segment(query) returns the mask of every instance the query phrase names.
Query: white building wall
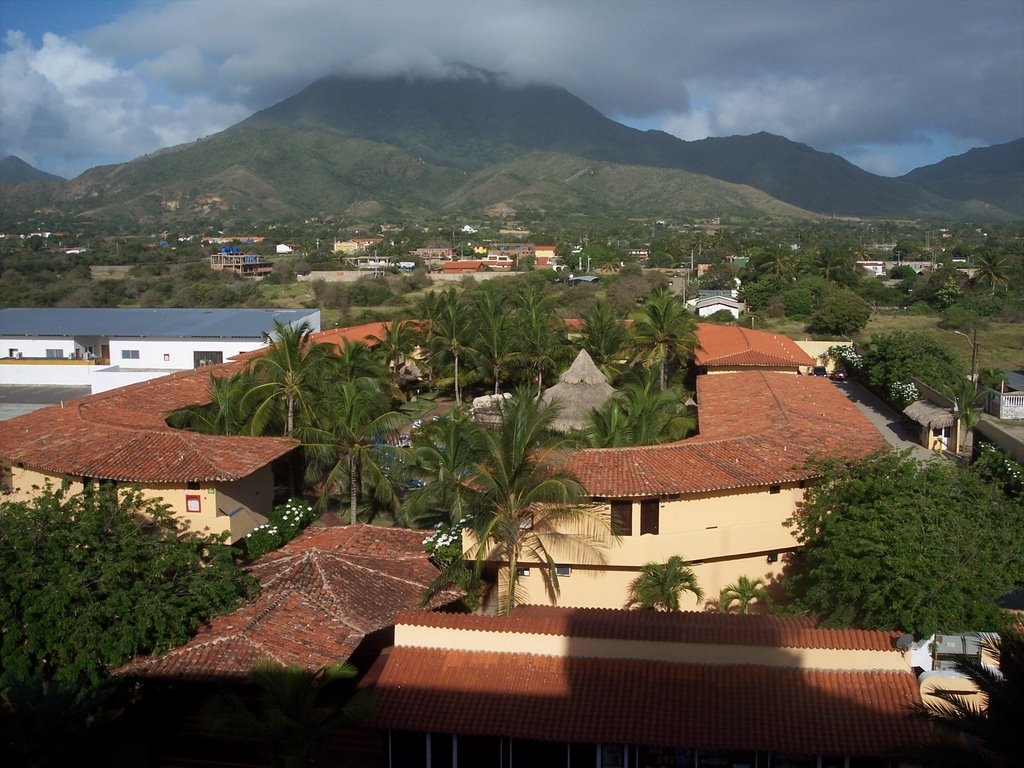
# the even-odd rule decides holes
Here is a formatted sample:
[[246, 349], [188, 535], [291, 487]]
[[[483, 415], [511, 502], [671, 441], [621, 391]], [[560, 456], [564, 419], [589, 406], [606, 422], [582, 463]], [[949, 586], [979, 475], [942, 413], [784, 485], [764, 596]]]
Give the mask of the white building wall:
[[110, 339], [110, 362], [124, 370], [130, 369], [185, 370], [194, 368], [194, 353], [198, 351], [205, 352], [221, 352], [223, 363], [239, 354], [264, 347], [262, 342], [253, 340], [195, 339]]
[[0, 357], [7, 358], [47, 358], [47, 350], [58, 348], [61, 352], [61, 357], [66, 359], [74, 356], [75, 345], [73, 339], [53, 338], [1, 338], [0, 343]]

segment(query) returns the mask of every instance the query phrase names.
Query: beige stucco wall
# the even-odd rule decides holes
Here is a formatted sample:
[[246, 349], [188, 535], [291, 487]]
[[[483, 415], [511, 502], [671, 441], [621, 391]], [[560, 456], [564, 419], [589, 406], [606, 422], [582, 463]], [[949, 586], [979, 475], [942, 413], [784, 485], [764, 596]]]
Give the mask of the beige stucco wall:
[[631, 659], [694, 664], [738, 665], [748, 664], [776, 667], [857, 670], [892, 670], [909, 672], [911, 668], [904, 654], [895, 650], [865, 650], [810, 648], [793, 648], [773, 646], [667, 642], [578, 637], [558, 635], [470, 630], [453, 631], [449, 628], [404, 625], [399, 623], [395, 632], [395, 645], [406, 647], [452, 649], [472, 652], [515, 653], [577, 658]]
[[817, 361], [817, 364], [825, 365], [830, 372], [834, 367], [834, 361], [822, 359], [828, 349], [834, 346], [852, 346], [854, 342], [847, 340], [817, 341], [818, 340], [802, 340], [794, 339], [793, 341], [805, 352]]
[[[266, 466], [239, 481], [220, 483], [200, 483], [197, 489], [188, 489], [180, 484], [154, 484], [137, 486], [145, 499], [157, 499], [170, 506], [172, 513], [185, 524], [187, 530], [204, 533], [218, 534], [228, 531], [230, 543], [238, 541], [259, 525], [266, 521], [273, 504], [273, 476], [270, 466]], [[26, 501], [36, 496], [47, 483], [59, 488], [63, 477], [25, 468], [14, 467], [11, 471], [13, 493], [8, 498], [13, 501]], [[199, 496], [200, 512], [187, 512], [186, 507], [186, 496]], [[72, 480], [71, 493], [81, 492], [81, 480]]]
[[[632, 536], [607, 537], [607, 544], [586, 557], [575, 556], [572, 551], [552, 546], [549, 551], [557, 564], [571, 567], [571, 574], [558, 578], [559, 592], [556, 596], [550, 591], [543, 567], [523, 561], [520, 566], [529, 567], [529, 575], [520, 576], [518, 585], [523, 602], [550, 603], [565, 606], [623, 608], [628, 600], [629, 587], [645, 563], [663, 563], [676, 554], [689, 562], [707, 599], [716, 599], [722, 588], [737, 581], [740, 576], [772, 582], [779, 576], [784, 565], [782, 554], [798, 546], [791, 530], [783, 525], [792, 516], [804, 492], [797, 484], [788, 484], [772, 494], [769, 487], [689, 495], [683, 498], [659, 501], [659, 534], [640, 534], [641, 505], [639, 499], [632, 501]], [[682, 596], [682, 609], [701, 610], [705, 604], [687, 594]], [[611, 504], [604, 502], [597, 508], [606, 519]], [[465, 551], [473, 551], [473, 540], [464, 536]]]

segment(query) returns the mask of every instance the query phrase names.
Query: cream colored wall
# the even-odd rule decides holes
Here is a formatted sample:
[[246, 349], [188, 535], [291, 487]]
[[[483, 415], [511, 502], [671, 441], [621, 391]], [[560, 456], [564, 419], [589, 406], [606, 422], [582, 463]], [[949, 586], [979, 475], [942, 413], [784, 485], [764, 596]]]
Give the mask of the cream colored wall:
[[834, 367], [834, 361], [830, 360], [826, 361], [822, 359], [828, 349], [834, 346], [852, 346], [852, 342], [847, 340], [822, 341], [810, 340], [798, 340], [794, 339], [794, 342], [805, 352], [821, 364], [826, 366], [831, 371]]
[[[578, 607], [623, 608], [628, 600], [629, 587], [645, 563], [664, 563], [675, 554], [689, 562], [707, 599], [716, 599], [722, 588], [745, 576], [770, 583], [778, 578], [784, 565], [782, 554], [798, 546], [792, 532], [782, 524], [794, 513], [804, 491], [795, 484], [789, 484], [773, 494], [765, 487], [748, 490], [690, 495], [683, 499], [659, 501], [659, 534], [640, 535], [641, 501], [633, 500], [632, 519], [633, 535], [607, 539], [607, 545], [590, 558], [571, 558], [567, 552], [552, 548], [551, 553], [557, 564], [571, 567], [571, 575], [559, 578], [559, 595], [551, 595], [543, 567], [526, 562], [520, 564], [530, 569], [529, 576], [520, 576], [519, 585], [523, 602]], [[682, 610], [701, 610], [705, 605], [687, 593], [682, 598]], [[464, 551], [472, 551], [473, 540], [464, 535]], [[607, 501], [599, 507], [602, 515], [607, 515], [610, 505]], [[775, 562], [769, 562], [769, 555], [775, 555]]]
[[[228, 531], [230, 543], [238, 541], [259, 525], [266, 521], [273, 504], [273, 476], [269, 465], [252, 474], [235, 482], [202, 484], [194, 491], [175, 484], [156, 484], [139, 487], [143, 498], [158, 500], [168, 505], [173, 513], [190, 531], [217, 534]], [[25, 501], [33, 499], [48, 481], [55, 488], [60, 486], [63, 477], [32, 470], [14, 467], [11, 472], [13, 493], [7, 498], [12, 501]], [[201, 511], [197, 513], [186, 512], [186, 494], [199, 496]], [[81, 492], [82, 482], [72, 481], [71, 493]], [[228, 514], [237, 511], [233, 516]]]
[[474, 652], [511, 653], [580, 658], [630, 659], [695, 664], [739, 665], [743, 664], [774, 667], [855, 670], [892, 670], [910, 672], [910, 665], [903, 653], [893, 650], [834, 649], [655, 641], [576, 637], [558, 635], [478, 630], [461, 630], [454, 632], [448, 628], [398, 624], [395, 631], [395, 646], [449, 649]]
[[745, 372], [753, 370], [794, 374], [801, 372], [801, 368], [806, 370], [806, 366], [794, 366], [758, 366], [755, 368], [748, 366], [712, 366], [706, 369], [707, 375], [712, 375], [741, 372]]

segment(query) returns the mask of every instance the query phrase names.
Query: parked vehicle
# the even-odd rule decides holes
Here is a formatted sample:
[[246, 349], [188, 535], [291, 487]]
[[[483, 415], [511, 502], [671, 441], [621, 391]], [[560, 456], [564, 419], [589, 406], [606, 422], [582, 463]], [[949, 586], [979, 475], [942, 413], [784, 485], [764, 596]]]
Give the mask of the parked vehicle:
[[823, 366], [814, 366], [812, 373], [815, 376], [820, 376], [822, 377], [827, 376], [827, 369]]
[[837, 368], [830, 374], [830, 378], [834, 381], [844, 382], [848, 380], [848, 373], [845, 369]]

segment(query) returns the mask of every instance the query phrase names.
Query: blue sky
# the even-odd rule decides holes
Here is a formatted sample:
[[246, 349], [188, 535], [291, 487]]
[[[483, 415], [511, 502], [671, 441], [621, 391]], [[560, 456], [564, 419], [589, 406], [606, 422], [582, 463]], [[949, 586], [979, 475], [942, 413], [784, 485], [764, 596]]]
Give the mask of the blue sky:
[[328, 74], [448, 76], [460, 63], [503, 73], [514, 80], [560, 85], [614, 119], [636, 127], [661, 129], [687, 140], [768, 131], [841, 156], [872, 172], [893, 176], [974, 148], [1024, 137], [1024, 2], [1020, 0], [828, 0], [637, 0], [628, 3], [609, 0], [374, 0], [0, 0], [0, 156], [15, 154], [38, 168], [70, 178], [95, 165], [119, 162], [220, 131]]

